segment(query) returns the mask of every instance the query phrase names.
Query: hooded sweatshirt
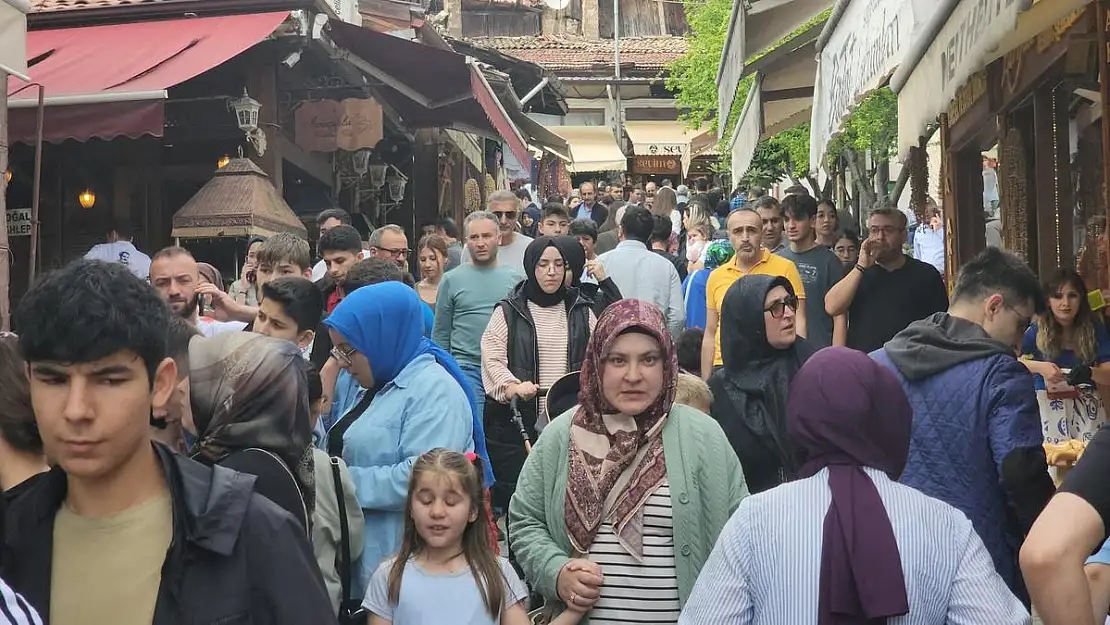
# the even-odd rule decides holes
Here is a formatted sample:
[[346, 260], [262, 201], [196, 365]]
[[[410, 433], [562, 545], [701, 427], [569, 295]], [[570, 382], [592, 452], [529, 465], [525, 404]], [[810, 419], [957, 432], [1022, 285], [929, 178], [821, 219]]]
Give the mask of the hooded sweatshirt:
[[958, 508], [969, 517], [990, 553], [997, 570], [1017, 597], [1028, 606], [1029, 600], [1017, 561], [1018, 550], [1031, 525], [1054, 492], [1042, 446], [1043, 436], [1032, 376], [1016, 358], [1012, 347], [990, 337], [980, 325], [943, 312], [911, 324], [871, 355], [899, 376], [914, 411], [909, 458], [900, 482]]
[[1014, 350], [1005, 344], [990, 337], [979, 324], [941, 312], [913, 323], [890, 340], [883, 348], [903, 376], [912, 381], [923, 380], [963, 363], [996, 355], [1014, 354]]

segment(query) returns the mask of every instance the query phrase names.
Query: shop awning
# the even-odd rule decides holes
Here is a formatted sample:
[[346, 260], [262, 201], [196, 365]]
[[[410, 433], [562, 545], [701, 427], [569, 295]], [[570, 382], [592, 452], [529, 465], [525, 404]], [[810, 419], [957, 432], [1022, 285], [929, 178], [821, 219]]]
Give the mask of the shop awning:
[[400, 115], [404, 124], [410, 128], [441, 127], [501, 138], [522, 164], [530, 165], [532, 157], [525, 144], [525, 140], [477, 66], [462, 55], [391, 35], [377, 32], [333, 19], [330, 23], [330, 36], [337, 45], [350, 52], [343, 57], [382, 85], [379, 89], [383, 96]]
[[628, 164], [627, 159], [620, 149], [611, 129], [607, 126], [555, 126], [548, 129], [563, 138], [569, 146], [571, 160], [567, 166], [569, 172], [626, 171]]
[[817, 64], [815, 53], [816, 34], [821, 30], [819, 25], [750, 65], [747, 70], [754, 71], [756, 76], [730, 144], [734, 181], [746, 172], [759, 141], [806, 122], [810, 121]]
[[720, 115], [725, 118], [731, 110], [739, 83], [745, 71], [745, 63], [758, 53], [765, 50], [832, 5], [832, 0], [751, 0], [734, 2], [717, 76], [718, 96], [718, 111], [723, 111]]
[[689, 128], [681, 121], [629, 121], [624, 124], [625, 131], [633, 145], [633, 153], [637, 156], [680, 156], [688, 149], [691, 138], [699, 132]]
[[716, 158], [721, 155], [718, 148], [719, 144], [716, 132], [704, 127], [697, 131], [691, 138], [689, 143], [682, 156], [682, 174], [684, 178], [688, 175], [692, 163], [694, 159], [711, 157]]
[[27, 68], [26, 41], [26, 15], [30, 10], [30, 6], [27, 0], [0, 0], [0, 73], [17, 74], [26, 74]]
[[1015, 48], [1075, 10], [1089, 4], [1091, 0], [1013, 0], [1009, 2], [982, 2], [978, 0], [943, 0], [939, 5], [931, 20], [912, 43], [904, 61], [894, 73], [889, 84], [898, 96], [899, 155], [905, 157], [911, 147], [916, 146], [929, 125], [948, 107], [961, 87], [990, 61]]
[[827, 24], [817, 44], [818, 59], [810, 133], [810, 170], [816, 173], [823, 164], [829, 142], [842, 131], [845, 120], [866, 95], [882, 86], [904, 57], [911, 41], [921, 32], [937, 7], [937, 0], [871, 0], [867, 2], [858, 0], [848, 3], [842, 14]]
[[[167, 89], [192, 78], [236, 56], [270, 35], [287, 17], [288, 11], [268, 13], [144, 22], [37, 31], [28, 34], [27, 52], [30, 78], [45, 87], [44, 139], [48, 141], [110, 139], [118, 136], [137, 137], [145, 135], [162, 136]], [[13, 141], [34, 140], [37, 88], [15, 78], [9, 82], [10, 134]]]

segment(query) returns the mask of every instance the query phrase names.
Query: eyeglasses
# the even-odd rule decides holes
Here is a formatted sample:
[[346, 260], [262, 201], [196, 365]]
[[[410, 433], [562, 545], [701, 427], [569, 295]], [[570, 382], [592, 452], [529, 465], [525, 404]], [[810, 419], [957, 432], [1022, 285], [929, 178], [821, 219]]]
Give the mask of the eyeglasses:
[[353, 355], [358, 351], [352, 347], [341, 351], [339, 347], [333, 347], [330, 351], [331, 356], [341, 363], [347, 366], [351, 366], [353, 364], [352, 359]]
[[400, 258], [408, 255], [412, 250], [405, 248], [395, 249], [380, 247], [375, 247], [376, 250], [383, 252], [390, 256], [394, 258]]
[[517, 211], [493, 211], [493, 214], [499, 219], [506, 219], [511, 220], [516, 219], [517, 215]]
[[542, 260], [537, 263], [537, 273], [550, 272], [553, 268], [557, 274], [565, 271], [565, 262], [562, 260], [548, 261], [550, 260]]
[[1003, 303], [1004, 307], [1012, 311], [1018, 317], [1018, 329], [1023, 333], [1027, 331], [1031, 326], [1033, 321], [1031, 317], [1026, 317], [1014, 307], [1007, 303]]
[[793, 295], [787, 295], [786, 297], [774, 302], [763, 311], [770, 313], [773, 318], [779, 319], [784, 316], [786, 308], [790, 308], [790, 310], [796, 312], [798, 304], [798, 298]]
[[877, 235], [891, 236], [902, 231], [902, 227], [888, 226], [879, 227], [877, 226], [868, 227], [868, 231], [871, 236], [879, 236]]

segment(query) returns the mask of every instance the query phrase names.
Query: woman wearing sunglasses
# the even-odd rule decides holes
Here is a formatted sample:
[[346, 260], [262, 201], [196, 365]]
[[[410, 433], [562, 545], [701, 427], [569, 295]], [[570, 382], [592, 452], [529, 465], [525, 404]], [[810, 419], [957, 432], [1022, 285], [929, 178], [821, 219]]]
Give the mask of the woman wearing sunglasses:
[[748, 275], [737, 280], [726, 292], [721, 311], [721, 347], [723, 364], [708, 381], [714, 397], [711, 414], [722, 426], [741, 462], [749, 489], [753, 494], [772, 488], [785, 481], [793, 468], [791, 447], [786, 434], [786, 400], [790, 384], [797, 372], [814, 351], [808, 342], [797, 335], [795, 324], [798, 300], [789, 281], [782, 276]]

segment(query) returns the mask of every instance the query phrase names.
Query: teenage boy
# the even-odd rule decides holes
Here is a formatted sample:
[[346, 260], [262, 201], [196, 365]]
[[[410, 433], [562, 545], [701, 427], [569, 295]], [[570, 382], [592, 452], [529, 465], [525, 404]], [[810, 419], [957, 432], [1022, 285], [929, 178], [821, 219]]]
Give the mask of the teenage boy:
[[322, 293], [312, 282], [305, 278], [297, 276], [287, 276], [270, 281], [262, 286], [262, 297], [253, 326], [253, 331], [266, 336], [293, 342], [305, 353], [310, 349], [323, 313], [324, 302]]
[[165, 355], [170, 312], [156, 292], [124, 267], [95, 261], [78, 261], [46, 277], [24, 296], [15, 314], [21, 349], [27, 360], [31, 397], [46, 453], [57, 464], [36, 487], [7, 510], [7, 529], [0, 559], [0, 574], [53, 625], [154, 625], [246, 622], [294, 625], [337, 622], [303, 527], [293, 517], [253, 491], [255, 478], [220, 467], [205, 467], [151, 441], [149, 423], [152, 410], [163, 409], [178, 379], [174, 361]]
[[[308, 279], [312, 272], [310, 248], [306, 240], [289, 233], [280, 233], [262, 242], [257, 252], [256, 282], [259, 289], [272, 280], [287, 276], [300, 276]], [[219, 308], [224, 311], [228, 318], [248, 323], [244, 330], [251, 331], [258, 312], [258, 307], [246, 305], [235, 301], [230, 295], [211, 285], [199, 285], [197, 291], [211, 296], [214, 307]]]
[[341, 299], [341, 294], [338, 288], [349, 268], [360, 259], [363, 249], [361, 236], [353, 226], [342, 225], [331, 229], [322, 235], [318, 243], [318, 249], [327, 267], [327, 276], [316, 283], [324, 293], [326, 300], [326, 310], [329, 314], [338, 304]]
[[[819, 244], [816, 239], [818, 204], [810, 195], [794, 194], [785, 197], [780, 204], [785, 220], [785, 230], [789, 245], [777, 254], [793, 262], [802, 281], [808, 301], [823, 302], [827, 293], [844, 275], [843, 264], [829, 248]], [[807, 308], [806, 324], [807, 332], [806, 338], [818, 349], [834, 345], [845, 346], [847, 335], [847, 314], [841, 314], [834, 317], [828, 314], [820, 304]]]
[[556, 203], [547, 203], [542, 207], [541, 219], [538, 230], [540, 235], [552, 237], [566, 235], [568, 232], [570, 221], [568, 210], [562, 204]]

